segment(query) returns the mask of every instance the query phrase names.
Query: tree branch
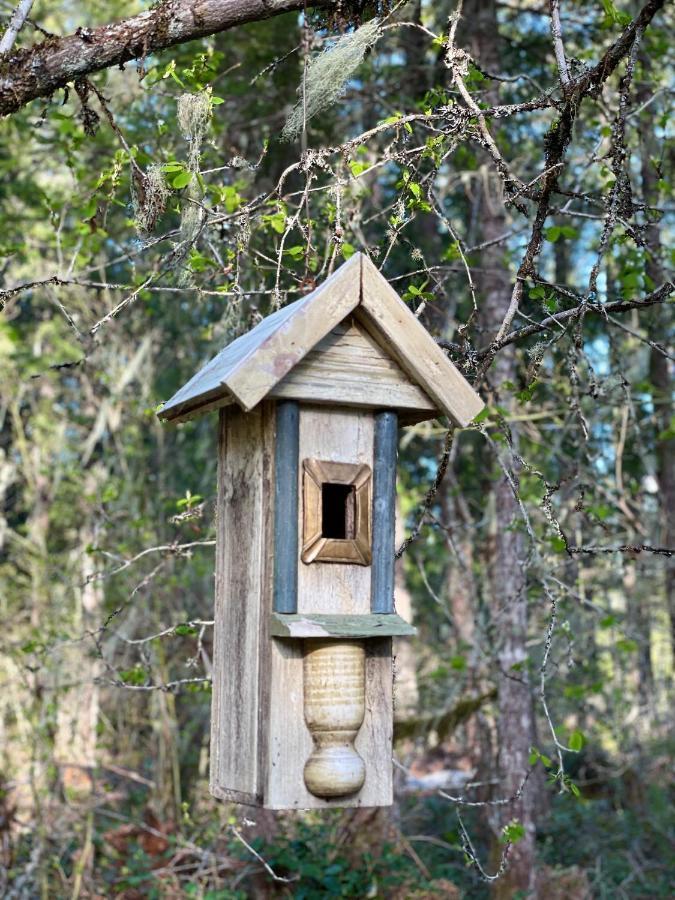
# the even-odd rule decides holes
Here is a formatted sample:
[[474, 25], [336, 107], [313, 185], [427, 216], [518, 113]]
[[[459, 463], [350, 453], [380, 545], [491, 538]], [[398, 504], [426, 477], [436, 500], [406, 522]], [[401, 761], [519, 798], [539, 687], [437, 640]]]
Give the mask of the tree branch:
[[332, 0], [266, 0], [164, 0], [155, 7], [141, 14], [107, 25], [91, 29], [79, 28], [74, 34], [60, 38], [51, 38], [28, 49], [17, 50], [0, 62], [0, 115], [11, 114], [35, 98], [50, 96], [54, 91], [98, 71], [198, 38], [204, 37], [253, 21], [261, 20], [290, 11], [305, 9], [306, 4], [317, 8], [334, 6]]
[[7, 53], [11, 50], [17, 37], [31, 10], [33, 4], [33, 0], [22, 0], [13, 13], [9, 23], [0, 43], [0, 55]]
[[570, 77], [563, 43], [560, 16], [560, 9], [559, 0], [550, 0], [550, 8], [551, 30], [558, 69], [563, 90], [567, 89], [570, 83]]
[[[623, 312], [635, 309], [641, 309], [665, 302], [675, 290], [675, 282], [666, 282], [660, 287], [641, 299], [633, 300], [619, 300], [606, 303], [580, 303], [580, 305], [554, 314], [537, 323], [521, 327], [512, 331], [499, 341], [477, 354], [478, 358], [490, 357], [507, 345], [537, 333], [550, 330], [554, 326], [577, 319], [581, 316], [590, 313], [604, 315], [610, 312]], [[437, 342], [443, 347], [443, 342]]]

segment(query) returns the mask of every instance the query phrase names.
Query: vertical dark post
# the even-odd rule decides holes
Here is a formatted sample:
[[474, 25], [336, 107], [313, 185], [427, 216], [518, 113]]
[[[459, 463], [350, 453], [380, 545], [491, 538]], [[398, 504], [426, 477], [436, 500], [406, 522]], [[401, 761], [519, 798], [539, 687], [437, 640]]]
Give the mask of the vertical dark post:
[[397, 413], [390, 411], [385, 411], [375, 415], [373, 493], [372, 565], [371, 584], [371, 612], [376, 613], [394, 613], [395, 515], [398, 427]]
[[297, 609], [298, 529], [298, 478], [299, 456], [299, 409], [296, 401], [281, 401], [277, 403], [276, 416], [275, 468], [274, 481], [275, 500], [274, 507], [274, 611], [281, 613], [295, 613]]

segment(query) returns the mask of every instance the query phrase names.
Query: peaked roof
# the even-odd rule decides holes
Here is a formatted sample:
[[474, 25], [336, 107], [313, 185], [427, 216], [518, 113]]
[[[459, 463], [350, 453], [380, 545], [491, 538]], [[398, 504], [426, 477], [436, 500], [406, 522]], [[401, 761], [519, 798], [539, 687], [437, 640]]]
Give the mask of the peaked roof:
[[352, 313], [356, 314], [373, 336], [438, 406], [439, 410], [459, 425], [466, 426], [483, 408], [484, 403], [369, 259], [361, 253], [356, 253], [313, 292], [263, 319], [257, 326], [228, 345], [187, 382], [159, 411], [160, 418], [176, 421], [235, 401], [245, 411], [251, 410], [337, 325]]

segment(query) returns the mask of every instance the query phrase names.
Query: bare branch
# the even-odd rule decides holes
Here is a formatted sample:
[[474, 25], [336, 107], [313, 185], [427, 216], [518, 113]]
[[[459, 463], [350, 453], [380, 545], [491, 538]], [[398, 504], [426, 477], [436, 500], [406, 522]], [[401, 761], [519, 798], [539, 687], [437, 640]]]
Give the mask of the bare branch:
[[563, 43], [560, 16], [560, 5], [559, 0], [550, 0], [550, 7], [551, 29], [555, 54], [562, 86], [565, 91], [570, 83], [570, 77]]
[[633, 300], [619, 300], [604, 304], [588, 302], [552, 315], [539, 322], [513, 330], [500, 341], [478, 354], [479, 358], [483, 358], [495, 353], [507, 345], [537, 333], [549, 330], [553, 326], [568, 321], [578, 319], [582, 314], [593, 313], [604, 315], [610, 312], [624, 312], [634, 309], [646, 308], [664, 302], [675, 290], [675, 282], [668, 282], [641, 299]]

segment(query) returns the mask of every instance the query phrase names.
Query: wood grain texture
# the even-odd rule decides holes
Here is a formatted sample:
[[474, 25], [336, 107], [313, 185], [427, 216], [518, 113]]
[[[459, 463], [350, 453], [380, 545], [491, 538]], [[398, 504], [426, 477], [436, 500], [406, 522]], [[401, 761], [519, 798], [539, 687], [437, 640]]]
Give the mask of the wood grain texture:
[[262, 711], [266, 707], [269, 687], [266, 683], [269, 650], [268, 617], [271, 606], [271, 561], [268, 549], [272, 544], [273, 525], [271, 515], [274, 425], [272, 404], [263, 404], [257, 411], [246, 415], [233, 407], [220, 413], [220, 427], [217, 510], [216, 589], [214, 637], [210, 784], [212, 793], [221, 797], [223, 791], [236, 792], [263, 802], [263, 766], [266, 750]]
[[270, 634], [275, 637], [294, 638], [356, 638], [398, 636], [408, 636], [416, 634], [416, 629], [395, 613], [362, 615], [284, 614], [273, 613], [270, 622]]
[[[369, 466], [342, 463], [303, 458], [302, 496], [303, 540], [301, 558], [303, 563], [337, 562], [365, 565], [371, 564], [372, 473]], [[346, 506], [345, 513], [353, 531], [353, 536], [342, 539], [324, 537], [322, 531], [322, 486], [325, 482], [353, 486], [353, 495]]]
[[[313, 743], [304, 719], [302, 640], [274, 638], [271, 642], [269, 683], [271, 691], [267, 724], [270, 744], [264, 798], [266, 807], [274, 809], [296, 808], [301, 809], [390, 805], [392, 801], [392, 783], [393, 675], [390, 637], [366, 640], [366, 676], [364, 721], [355, 740], [355, 747], [365, 764], [365, 784], [355, 795], [330, 799], [313, 796], [304, 785], [303, 768], [312, 751]], [[299, 459], [313, 458], [340, 463], [372, 465], [373, 443], [373, 415], [362, 411], [339, 410], [300, 405]], [[300, 564], [298, 572], [298, 617], [319, 614], [370, 614], [370, 567], [333, 563]]]
[[304, 784], [314, 796], [325, 798], [343, 797], [354, 794], [360, 790], [365, 780], [365, 763], [353, 744], [365, 716], [365, 647], [363, 641], [343, 640], [309, 639], [303, 642], [304, 704], [305, 721], [314, 743], [313, 750], [304, 767]]
[[403, 425], [435, 416], [440, 410], [461, 426], [468, 424], [483, 407], [482, 401], [367, 257], [357, 253], [314, 291], [262, 320], [253, 330], [233, 341], [200, 370], [160, 409], [159, 417], [178, 422], [232, 402], [249, 411], [267, 395], [334, 405], [398, 409]]
[[418, 414], [418, 418], [433, 418], [438, 412], [436, 405], [422, 389], [403, 370], [399, 364], [350, 316], [337, 326], [306, 355], [305, 359], [289, 372], [270, 392], [270, 396], [349, 406], [409, 410]]
[[356, 316], [357, 320], [364, 325], [374, 339], [388, 352], [392, 354], [412, 379], [422, 387], [437, 407], [454, 422], [464, 427], [480, 412], [484, 405], [481, 399], [443, 352], [419, 321], [401, 300], [395, 291], [368, 258], [362, 255], [362, 298]]
[[[337, 410], [301, 405], [300, 410], [299, 460], [316, 459], [331, 462], [372, 465], [373, 447], [373, 415], [364, 411]], [[301, 562], [298, 571], [298, 613], [354, 614], [370, 612], [370, 566], [348, 564], [336, 562], [317, 562], [306, 564]], [[299, 534], [303, 529], [303, 522], [299, 521]], [[302, 509], [298, 512], [302, 518]]]
[[310, 294], [266, 317], [252, 330], [236, 339], [213, 358], [164, 405], [158, 414], [162, 418], [170, 419], [179, 416], [188, 409], [192, 411], [204, 400], [212, 409], [219, 391], [224, 398], [232, 397], [245, 411], [254, 408], [305, 356], [320, 341], [358, 305], [360, 298], [360, 257], [352, 258]]
[[158, 413], [159, 417], [174, 425], [189, 421], [211, 411], [222, 409], [235, 403], [231, 395], [225, 390], [219, 388], [201, 397], [192, 404], [188, 403], [172, 409], [165, 414], [164, 408]]
[[[366, 665], [366, 715], [354, 745], [366, 763], [366, 782], [361, 792], [362, 805], [391, 805], [393, 801], [393, 692], [394, 675], [391, 638], [385, 637], [380, 639], [372, 639], [367, 642]], [[371, 802], [376, 797], [378, 802]]]
[[304, 766], [312, 751], [313, 743], [304, 719], [302, 641], [278, 639], [271, 640], [271, 667], [270, 680], [272, 691], [268, 722], [270, 743], [264, 806], [271, 809], [321, 809], [337, 807], [382, 806], [391, 805], [393, 776], [392, 755], [393, 721], [393, 666], [391, 652], [391, 637], [366, 640], [365, 683], [365, 711], [364, 720], [355, 740], [355, 747], [365, 764], [365, 783], [358, 793], [349, 797], [326, 799], [314, 796], [305, 787], [303, 774]]

